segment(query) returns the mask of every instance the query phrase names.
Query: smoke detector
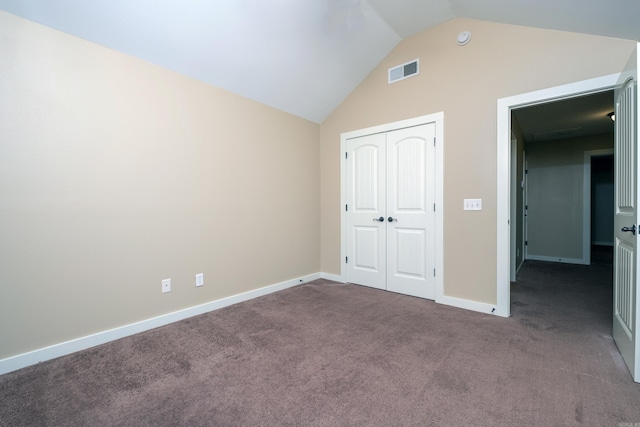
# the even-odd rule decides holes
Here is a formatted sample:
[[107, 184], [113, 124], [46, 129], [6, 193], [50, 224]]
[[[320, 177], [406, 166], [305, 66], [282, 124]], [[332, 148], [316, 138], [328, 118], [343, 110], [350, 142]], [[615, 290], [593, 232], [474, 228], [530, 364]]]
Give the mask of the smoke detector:
[[467, 44], [470, 41], [471, 37], [471, 33], [468, 31], [463, 31], [458, 34], [456, 41], [458, 45], [463, 46]]

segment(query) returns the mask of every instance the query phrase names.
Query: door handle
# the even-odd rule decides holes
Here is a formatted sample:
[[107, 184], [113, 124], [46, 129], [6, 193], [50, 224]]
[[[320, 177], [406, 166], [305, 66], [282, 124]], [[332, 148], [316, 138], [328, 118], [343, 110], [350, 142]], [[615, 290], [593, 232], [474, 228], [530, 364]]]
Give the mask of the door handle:
[[373, 221], [384, 222], [384, 217], [380, 216], [382, 217], [376, 218], [374, 218]]
[[398, 220], [397, 218], [389, 217], [388, 220], [389, 222], [398, 221]]
[[621, 231], [626, 232], [632, 232], [633, 235], [637, 234], [636, 233], [636, 225], [634, 224], [633, 223], [632, 227], [622, 227]]

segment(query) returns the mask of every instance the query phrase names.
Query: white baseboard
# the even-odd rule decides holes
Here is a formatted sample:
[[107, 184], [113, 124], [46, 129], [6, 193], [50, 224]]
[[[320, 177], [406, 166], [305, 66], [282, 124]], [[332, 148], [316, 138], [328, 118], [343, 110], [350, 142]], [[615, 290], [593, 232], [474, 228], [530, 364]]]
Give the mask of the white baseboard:
[[138, 322], [75, 339], [21, 354], [0, 360], [0, 375], [32, 365], [76, 352], [165, 325], [232, 305], [282, 290], [304, 283], [321, 278], [321, 272], [294, 279], [213, 301], [200, 305], [165, 314]]
[[[342, 283], [346, 283], [342, 276], [328, 273], [316, 273], [235, 295], [141, 321], [39, 349], [0, 360], [0, 375], [42, 362], [83, 350], [188, 318], [282, 290], [304, 283], [322, 278]], [[500, 313], [497, 307], [493, 305], [449, 296], [440, 296], [435, 302], [455, 307], [499, 316], [508, 317], [508, 313]]]
[[436, 299], [436, 303], [447, 305], [468, 310], [489, 314], [506, 317], [510, 316], [508, 314], [500, 313], [497, 306], [495, 305], [464, 299], [443, 295]]
[[[503, 317], [509, 317], [511, 313], [502, 313], [496, 305], [493, 305], [464, 299], [443, 295], [436, 298], [435, 302], [441, 304], [469, 310], [484, 313], [491, 314]], [[347, 283], [343, 276], [326, 273], [321, 273], [321, 278], [342, 283]]]
[[584, 259], [570, 258], [555, 257], [545, 256], [531, 255], [527, 254], [526, 259], [528, 260], [541, 261], [561, 263], [587, 265], [589, 264]]
[[323, 272], [324, 273], [320, 273], [322, 279], [330, 280], [333, 281], [341, 283], [346, 283], [346, 282], [342, 276]]

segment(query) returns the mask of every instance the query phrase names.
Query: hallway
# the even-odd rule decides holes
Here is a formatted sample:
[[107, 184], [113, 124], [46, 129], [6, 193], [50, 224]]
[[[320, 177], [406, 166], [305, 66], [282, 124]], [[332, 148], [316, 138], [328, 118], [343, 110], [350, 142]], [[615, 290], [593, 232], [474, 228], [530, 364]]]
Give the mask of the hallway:
[[612, 248], [595, 246], [592, 249], [592, 266], [534, 261], [526, 261], [518, 275], [516, 284], [512, 284], [511, 292], [512, 316], [522, 323], [537, 329], [570, 332], [585, 334], [584, 338], [594, 335], [612, 338]]

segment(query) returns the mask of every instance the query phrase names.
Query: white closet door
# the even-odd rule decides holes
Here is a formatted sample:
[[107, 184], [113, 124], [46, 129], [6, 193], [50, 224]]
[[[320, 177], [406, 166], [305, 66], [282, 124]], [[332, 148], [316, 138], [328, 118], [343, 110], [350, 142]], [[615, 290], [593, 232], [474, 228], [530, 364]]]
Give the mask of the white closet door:
[[389, 132], [358, 137], [347, 141], [346, 168], [347, 205], [346, 210], [347, 242], [347, 278], [349, 282], [435, 300], [435, 215], [434, 211], [435, 195], [435, 124], [431, 123]]
[[387, 134], [387, 290], [424, 298], [435, 299], [435, 214], [434, 210], [435, 202], [435, 147], [435, 123], [393, 131]]
[[347, 147], [346, 182], [348, 195], [347, 212], [346, 218], [348, 234], [347, 239], [347, 273], [349, 282], [373, 287], [386, 290], [386, 165], [385, 134], [376, 134], [348, 140]]

